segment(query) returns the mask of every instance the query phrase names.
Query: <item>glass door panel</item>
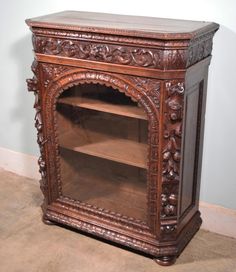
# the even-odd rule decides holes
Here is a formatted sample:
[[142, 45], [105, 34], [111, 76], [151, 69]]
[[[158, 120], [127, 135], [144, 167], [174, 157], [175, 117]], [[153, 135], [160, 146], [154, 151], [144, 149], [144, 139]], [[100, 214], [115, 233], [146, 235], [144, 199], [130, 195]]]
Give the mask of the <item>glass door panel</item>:
[[147, 188], [146, 184], [147, 168], [147, 124], [146, 115], [140, 107], [128, 97], [116, 90], [97, 84], [85, 84], [77, 86], [65, 91], [58, 99], [57, 108], [57, 115], [59, 142], [61, 177], [63, 195], [89, 204], [131, 217], [145, 221], [147, 216]]

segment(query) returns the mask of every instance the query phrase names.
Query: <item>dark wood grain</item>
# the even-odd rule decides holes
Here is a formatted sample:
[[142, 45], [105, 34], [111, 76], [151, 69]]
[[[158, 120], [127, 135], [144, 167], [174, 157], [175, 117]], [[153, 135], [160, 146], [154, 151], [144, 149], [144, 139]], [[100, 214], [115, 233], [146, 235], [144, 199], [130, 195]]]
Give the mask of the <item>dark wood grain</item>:
[[26, 20], [27, 24], [32, 27], [40, 27], [61, 29], [70, 30], [86, 31], [100, 33], [108, 33], [120, 35], [151, 38], [178, 39], [186, 39], [191, 38], [205, 32], [215, 30], [219, 27], [216, 23], [170, 19], [140, 16], [132, 16], [92, 12], [70, 11], [61, 12]]
[[161, 265], [171, 265], [200, 227], [201, 220], [198, 208], [200, 184], [204, 121], [206, 102], [208, 67], [210, 63], [213, 37], [219, 26], [213, 23], [84, 12], [67, 11], [26, 20], [32, 31], [35, 57], [32, 67], [34, 78], [27, 80], [29, 90], [34, 92], [36, 99], [34, 106], [36, 110], [35, 125], [38, 132], [38, 143], [40, 147], [39, 170], [42, 176], [40, 186], [44, 196], [43, 211], [43, 219], [45, 223], [55, 222], [78, 229], [150, 255]]

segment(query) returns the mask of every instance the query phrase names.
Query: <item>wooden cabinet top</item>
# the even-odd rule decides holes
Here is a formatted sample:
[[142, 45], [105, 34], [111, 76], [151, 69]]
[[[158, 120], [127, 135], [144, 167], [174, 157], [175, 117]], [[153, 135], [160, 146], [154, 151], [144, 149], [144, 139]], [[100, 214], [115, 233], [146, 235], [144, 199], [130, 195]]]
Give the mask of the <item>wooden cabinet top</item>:
[[125, 36], [149, 38], [169, 40], [190, 39], [194, 38], [205, 33], [215, 31], [219, 28], [218, 24], [209, 22], [191, 21], [160, 18], [137, 16], [131, 16], [101, 13], [72, 11], [64, 11], [57, 13], [51, 14], [26, 20], [26, 22], [29, 26], [33, 27], [69, 30], [108, 34], [112, 34]]

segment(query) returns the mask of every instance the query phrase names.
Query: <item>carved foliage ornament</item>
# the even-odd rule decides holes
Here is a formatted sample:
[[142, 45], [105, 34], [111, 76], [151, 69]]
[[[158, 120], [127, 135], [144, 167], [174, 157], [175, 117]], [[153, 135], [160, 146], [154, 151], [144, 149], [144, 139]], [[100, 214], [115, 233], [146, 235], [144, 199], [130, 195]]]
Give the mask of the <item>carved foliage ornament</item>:
[[33, 78], [27, 80], [28, 90], [34, 92], [35, 96], [35, 100], [34, 107], [36, 111], [35, 118], [35, 126], [37, 130], [37, 142], [39, 146], [40, 150], [40, 156], [38, 160], [40, 175], [41, 173], [40, 187], [44, 195], [46, 201], [46, 193], [47, 189], [46, 178], [46, 167], [45, 158], [44, 145], [46, 141], [44, 140], [43, 135], [43, 127], [41, 111], [41, 103], [40, 99], [39, 80], [38, 78], [39, 74], [39, 69], [38, 64], [36, 60], [35, 59], [32, 65], [32, 71], [34, 74]]
[[61, 73], [66, 71], [72, 68], [69, 68], [71, 67], [58, 65], [42, 63], [42, 70], [44, 74], [44, 86], [46, 89], [51, 81], [56, 79]]
[[187, 63], [187, 67], [194, 64], [203, 59], [211, 55], [213, 42], [212, 40], [213, 36], [214, 33], [208, 33], [210, 34], [206, 34], [191, 41], [191, 45], [188, 50], [188, 56]]
[[123, 46], [112, 44], [106, 44], [88, 41], [90, 42], [76, 40], [72, 40], [60, 38], [49, 37], [33, 36], [33, 41], [35, 52], [38, 53], [52, 55], [81, 59], [103, 62], [142, 67], [161, 69], [172, 69], [185, 68], [186, 64], [186, 51], [182, 49], [167, 50], [165, 54], [163, 49], [144, 48], [127, 46]]
[[165, 88], [164, 123], [164, 141], [162, 153], [163, 157], [162, 180], [161, 211], [161, 217], [166, 219], [176, 217], [177, 213], [178, 193], [180, 178], [181, 143], [182, 133], [183, 104], [184, 102], [184, 83], [174, 80], [165, 83]]

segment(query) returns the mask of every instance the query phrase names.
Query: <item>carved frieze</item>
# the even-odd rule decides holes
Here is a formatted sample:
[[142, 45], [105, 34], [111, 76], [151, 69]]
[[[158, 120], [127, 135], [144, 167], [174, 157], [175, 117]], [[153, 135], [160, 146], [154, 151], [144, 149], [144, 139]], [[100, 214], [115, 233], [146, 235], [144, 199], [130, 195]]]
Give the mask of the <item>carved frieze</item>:
[[51, 55], [57, 55], [61, 56], [66, 57], [96, 61], [103, 62], [142, 67], [157, 68], [161, 69], [161, 62], [163, 51], [156, 49], [141, 48], [108, 44], [98, 43], [93, 43], [89, 42], [65, 39], [44, 37], [34, 36], [34, 48], [36, 53], [46, 54]]
[[[58, 34], [56, 30], [34, 30], [38, 34], [44, 34], [53, 33], [52, 37], [33, 35], [33, 41], [35, 52], [43, 54], [60, 56], [93, 61], [119, 64], [146, 68], [150, 68], [163, 70], [184, 69], [209, 56], [212, 50], [212, 37], [214, 33], [208, 33], [192, 40], [184, 41], [176, 41], [176, 47], [170, 48], [165, 48], [165, 43], [162, 41], [156, 41], [157, 45], [150, 41], [151, 47], [145, 47], [147, 45], [144, 43], [144, 47], [136, 47], [135, 45], [119, 45], [120, 39], [132, 44], [132, 38], [126, 37], [106, 36], [99, 36], [95, 34], [87, 33], [81, 33], [61, 31]], [[143, 43], [143, 40], [137, 40], [137, 44]], [[110, 39], [114, 44], [105, 42]]]
[[213, 42], [212, 39], [213, 34], [212, 33], [207, 35], [206, 34], [204, 35], [200, 38], [195, 39], [191, 41], [188, 51], [187, 66], [188, 67], [207, 57], [211, 55]]

